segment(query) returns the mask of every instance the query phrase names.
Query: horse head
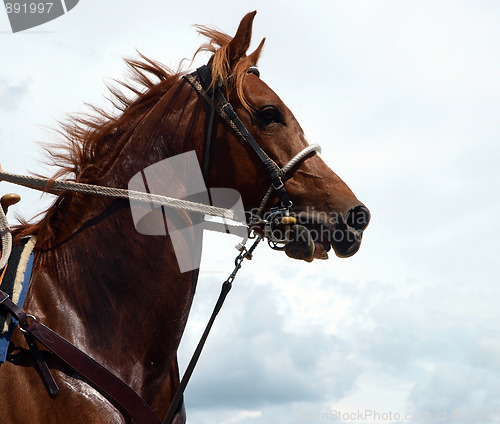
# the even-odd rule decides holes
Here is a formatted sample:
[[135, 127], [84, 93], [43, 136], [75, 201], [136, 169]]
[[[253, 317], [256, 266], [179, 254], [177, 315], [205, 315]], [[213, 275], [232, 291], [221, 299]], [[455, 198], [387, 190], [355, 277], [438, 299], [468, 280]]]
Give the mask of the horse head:
[[[256, 11], [246, 15], [241, 22], [234, 38], [230, 39], [218, 32], [202, 27], [201, 32], [211, 38], [210, 46], [214, 53], [209, 63], [212, 69], [213, 84], [222, 81], [230, 101], [241, 120], [266, 154], [277, 164], [282, 167], [309, 144], [301, 127], [290, 110], [272, 89], [261, 79], [256, 67], [265, 39], [263, 39], [255, 51], [246, 56], [252, 33], [252, 24]], [[359, 249], [363, 232], [370, 220], [369, 210], [358, 200], [346, 184], [325, 163], [319, 155], [312, 155], [296, 166], [285, 177], [285, 188], [293, 204], [291, 211], [298, 223], [290, 230], [291, 238], [285, 249], [286, 253], [293, 258], [311, 261], [315, 258], [326, 259], [331, 246], [338, 257], [347, 257], [356, 253]], [[269, 177], [251, 148], [240, 140], [230, 128], [222, 124], [217, 127], [213, 148], [210, 181], [211, 185], [233, 188], [241, 192], [246, 210], [257, 209], [269, 185]], [[274, 195], [267, 204], [267, 208], [277, 204], [278, 198]], [[212, 47], [218, 44], [218, 49]]]

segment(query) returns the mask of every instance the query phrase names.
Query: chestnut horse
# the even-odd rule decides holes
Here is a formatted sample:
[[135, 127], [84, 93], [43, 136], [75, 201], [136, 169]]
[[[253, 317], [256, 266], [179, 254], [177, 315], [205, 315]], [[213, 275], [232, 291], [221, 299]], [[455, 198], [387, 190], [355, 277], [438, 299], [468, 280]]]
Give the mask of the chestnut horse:
[[[160, 417], [165, 417], [179, 382], [176, 354], [194, 295], [199, 270], [180, 273], [169, 236], [142, 235], [135, 230], [128, 202], [77, 193], [63, 192], [38, 223], [22, 225], [14, 231], [14, 241], [31, 233], [37, 237], [32, 277], [24, 309], [117, 375], [140, 395]], [[146, 167], [174, 155], [193, 150], [202, 165], [210, 109], [205, 100], [180, 73], [173, 73], [158, 63], [143, 57], [127, 61], [135, 74], [135, 85], [126, 85], [136, 93], [132, 101], [115, 89], [114, 95], [121, 112], [115, 117], [98, 110], [98, 116], [73, 121], [66, 127], [67, 151], [53, 150], [52, 155], [62, 168], [57, 176], [72, 176], [75, 181], [103, 186], [125, 188], [132, 177]], [[250, 67], [256, 65], [264, 40], [253, 53], [246, 55], [251, 39], [254, 11], [243, 18], [234, 38], [210, 28], [199, 26], [199, 31], [210, 39], [202, 48], [213, 53], [209, 63], [214, 81], [224, 81], [225, 94], [246, 127], [273, 162], [283, 165], [308, 145], [301, 128], [289, 109]], [[0, 366], [0, 424], [39, 423], [126, 423], [131, 421], [101, 393], [42, 348], [60, 391], [55, 400], [49, 397], [34, 367], [21, 332], [16, 328], [9, 349], [8, 360]], [[351, 256], [358, 250], [362, 233], [369, 221], [369, 212], [348, 187], [318, 156], [305, 158], [284, 185], [293, 204], [290, 213], [311, 223], [308, 228], [321, 228], [315, 239], [314, 257], [325, 258], [331, 246], [339, 257]], [[253, 152], [217, 114], [213, 122], [211, 151], [207, 186], [232, 188], [240, 193], [246, 210], [257, 208], [269, 186], [269, 177]], [[269, 207], [277, 201], [276, 197], [269, 202]], [[293, 255], [301, 259], [299, 249]]]

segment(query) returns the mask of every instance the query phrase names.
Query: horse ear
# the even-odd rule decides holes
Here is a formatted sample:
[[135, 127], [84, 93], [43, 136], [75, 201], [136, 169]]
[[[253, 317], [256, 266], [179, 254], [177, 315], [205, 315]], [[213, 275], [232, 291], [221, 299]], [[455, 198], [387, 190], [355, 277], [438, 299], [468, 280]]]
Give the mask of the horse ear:
[[256, 65], [258, 61], [263, 47], [266, 40], [266, 38], [263, 38], [256, 50], [249, 55], [248, 56], [250, 66], [254, 66]]
[[237, 63], [240, 58], [244, 56], [250, 44], [252, 32], [252, 28], [253, 20], [257, 12], [253, 11], [244, 16], [240, 23], [236, 34], [229, 44], [228, 48], [230, 67], [232, 68]]

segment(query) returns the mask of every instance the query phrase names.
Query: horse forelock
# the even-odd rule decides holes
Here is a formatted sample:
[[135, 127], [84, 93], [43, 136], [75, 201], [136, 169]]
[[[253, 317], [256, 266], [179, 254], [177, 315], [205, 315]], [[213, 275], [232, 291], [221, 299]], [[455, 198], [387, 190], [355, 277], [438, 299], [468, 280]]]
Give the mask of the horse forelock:
[[238, 60], [236, 64], [231, 65], [230, 56], [229, 45], [233, 38], [226, 34], [221, 32], [216, 29], [205, 26], [197, 26], [199, 33], [210, 40], [201, 46], [197, 52], [204, 51], [212, 52], [213, 56], [210, 60], [212, 75], [212, 87], [219, 81], [223, 83], [228, 94], [235, 89], [239, 100], [245, 109], [252, 113], [253, 109], [244, 94], [243, 87], [244, 79], [250, 66], [256, 65], [260, 55], [263, 45], [263, 41], [253, 54], [249, 56], [244, 55]]

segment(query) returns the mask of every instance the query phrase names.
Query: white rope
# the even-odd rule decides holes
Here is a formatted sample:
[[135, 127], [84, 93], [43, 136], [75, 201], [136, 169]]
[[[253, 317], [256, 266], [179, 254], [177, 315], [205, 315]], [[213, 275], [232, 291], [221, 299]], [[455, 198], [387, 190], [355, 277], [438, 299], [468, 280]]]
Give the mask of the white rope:
[[[308, 146], [301, 151], [296, 155], [281, 169], [280, 173], [282, 177], [298, 163], [307, 156], [313, 152], [321, 153], [321, 146], [317, 144], [313, 144]], [[270, 197], [274, 190], [273, 186], [271, 185], [265, 195], [261, 202], [257, 215], [261, 217], [265, 207], [268, 202]]]
[[[54, 181], [44, 178], [9, 173], [4, 171], [0, 167], [0, 181], [5, 181], [23, 186], [57, 195], [65, 191], [69, 191], [115, 198], [127, 199], [170, 208], [219, 217], [234, 220], [238, 220], [233, 210], [169, 197], [160, 195], [116, 188], [112, 188], [68, 181]], [[12, 249], [12, 237], [6, 216], [1, 206], [0, 209], [0, 235], [2, 243], [2, 254], [0, 260], [0, 271], [6, 265]]]
[[0, 205], [0, 235], [2, 242], [2, 248], [0, 262], [0, 272], [5, 266], [9, 258], [11, 252], [12, 244], [12, 237], [8, 223], [4, 212], [2, 207]]
[[0, 171], [0, 181], [5, 181], [57, 195], [65, 191], [69, 191], [115, 198], [127, 199], [156, 205], [169, 207], [175, 209], [220, 217], [228, 219], [236, 219], [235, 215], [233, 211], [229, 209], [173, 198], [161, 195], [141, 192], [124, 189], [114, 188], [73, 182], [71, 181], [53, 181], [45, 178], [21, 175]]
[[[123, 189], [86, 184], [69, 181], [55, 181], [45, 178], [8, 173], [0, 169], [0, 181], [5, 181], [42, 191], [57, 195], [65, 191], [69, 191], [115, 198], [127, 199], [170, 208], [235, 220], [237, 219], [233, 210], [159, 195]], [[12, 238], [6, 217], [0, 206], [0, 235], [2, 242], [2, 255], [0, 259], [0, 270], [4, 267], [10, 255], [12, 244]], [[313, 152], [321, 152], [321, 148], [317, 143], [308, 146], [292, 158], [280, 171], [282, 177], [305, 157]], [[261, 215], [273, 191], [272, 185], [268, 190], [261, 203], [258, 214]]]

